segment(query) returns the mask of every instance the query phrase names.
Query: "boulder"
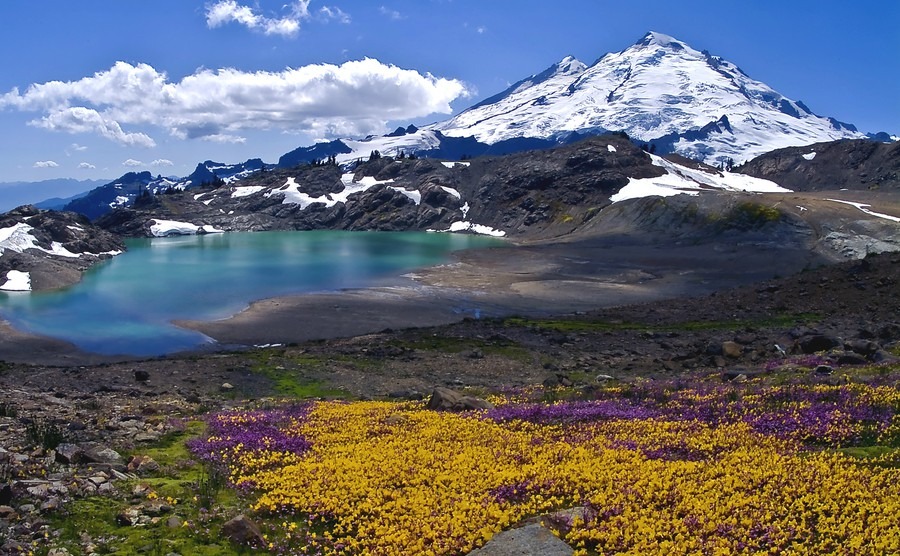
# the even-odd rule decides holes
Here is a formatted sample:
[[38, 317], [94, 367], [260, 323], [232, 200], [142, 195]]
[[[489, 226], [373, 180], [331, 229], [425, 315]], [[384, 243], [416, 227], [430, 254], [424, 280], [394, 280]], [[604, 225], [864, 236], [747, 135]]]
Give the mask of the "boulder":
[[824, 334], [809, 334], [800, 337], [795, 344], [801, 353], [808, 354], [829, 350], [840, 346], [844, 343], [836, 336]]
[[60, 443], [56, 449], [56, 462], [64, 464], [78, 464], [85, 461], [85, 452], [83, 448], [77, 444], [65, 443]]
[[128, 471], [136, 474], [140, 476], [145, 476], [154, 473], [160, 469], [160, 465], [151, 457], [144, 455], [137, 455], [132, 457], [127, 466]]
[[496, 535], [482, 547], [470, 552], [468, 556], [570, 556], [574, 554], [574, 550], [568, 545], [554, 535], [552, 531], [538, 524], [527, 525], [527, 526], [502, 532]]
[[721, 350], [722, 355], [729, 358], [739, 358], [742, 354], [743, 350], [743, 346], [737, 342], [731, 341], [726, 341], [722, 343]]
[[428, 409], [439, 411], [462, 411], [480, 409], [490, 409], [494, 407], [491, 403], [476, 397], [468, 396], [448, 388], [442, 387], [436, 387], [433, 392], [427, 406]]
[[235, 545], [244, 546], [265, 546], [265, 541], [258, 525], [252, 520], [245, 515], [241, 514], [225, 523], [222, 527], [222, 535]]

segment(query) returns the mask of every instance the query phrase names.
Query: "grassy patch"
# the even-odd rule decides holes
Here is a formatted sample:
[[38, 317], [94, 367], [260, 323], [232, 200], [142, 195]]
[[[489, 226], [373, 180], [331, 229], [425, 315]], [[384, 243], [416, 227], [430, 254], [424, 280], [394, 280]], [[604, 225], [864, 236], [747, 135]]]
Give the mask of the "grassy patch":
[[[233, 490], [225, 488], [224, 479], [210, 470], [210, 466], [193, 459], [185, 444], [186, 440], [201, 433], [206, 425], [198, 420], [186, 424], [185, 429], [165, 436], [159, 442], [136, 452], [151, 457], [160, 464], [160, 470], [151, 476], [132, 481], [120, 481], [115, 484], [121, 493], [118, 497], [98, 496], [76, 499], [66, 505], [62, 514], [53, 517], [53, 526], [62, 532], [54, 546], [67, 548], [72, 554], [80, 554], [85, 548], [85, 534], [97, 554], [143, 554], [164, 556], [172, 553], [197, 555], [250, 554], [250, 550], [232, 545], [221, 536], [221, 526], [229, 519], [245, 511], [246, 505]], [[144, 506], [139, 512], [147, 517], [136, 525], [123, 524], [122, 515], [138, 506]]]

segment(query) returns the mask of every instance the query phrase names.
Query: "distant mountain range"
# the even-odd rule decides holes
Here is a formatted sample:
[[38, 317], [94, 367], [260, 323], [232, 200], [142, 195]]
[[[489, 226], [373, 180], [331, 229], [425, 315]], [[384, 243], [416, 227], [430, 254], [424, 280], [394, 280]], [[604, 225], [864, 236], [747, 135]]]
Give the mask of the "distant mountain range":
[[[870, 138], [881, 141], [897, 140], [885, 133], [864, 135], [852, 125], [814, 114], [803, 102], [792, 100], [745, 74], [737, 65], [664, 34], [651, 32], [625, 50], [604, 55], [590, 66], [570, 56], [447, 120], [424, 127], [401, 127], [389, 134], [358, 139], [341, 139], [300, 147], [281, 156], [277, 164], [266, 164], [258, 158], [234, 165], [207, 161], [200, 163], [192, 174], [184, 178], [155, 176], [147, 172], [129, 173], [64, 204], [65, 208], [95, 218], [119, 206], [130, 206], [143, 191], [153, 193], [190, 188], [220, 180], [229, 183], [263, 169], [284, 168], [330, 159], [347, 169], [376, 152], [393, 157], [409, 155], [448, 160], [461, 160], [484, 155], [499, 155], [550, 148], [611, 131], [626, 133], [632, 141], [657, 154], [675, 154], [717, 166], [739, 164], [776, 149], [844, 139]], [[53, 200], [54, 209], [63, 200]]]
[[59, 209], [79, 195], [85, 195], [88, 190], [106, 184], [109, 180], [79, 180], [67, 178], [40, 181], [36, 182], [6, 182], [0, 183], [0, 212], [5, 212], [22, 205], [32, 204], [45, 209]]

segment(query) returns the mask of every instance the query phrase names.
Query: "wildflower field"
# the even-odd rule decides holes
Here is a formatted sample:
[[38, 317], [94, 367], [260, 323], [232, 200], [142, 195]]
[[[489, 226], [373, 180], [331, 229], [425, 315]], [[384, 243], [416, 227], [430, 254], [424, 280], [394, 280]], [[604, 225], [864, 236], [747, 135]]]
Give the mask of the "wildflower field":
[[211, 414], [205, 435], [188, 445], [195, 456], [221, 469], [235, 488], [251, 499], [253, 512], [264, 525], [266, 550], [287, 554], [462, 555], [525, 519], [567, 509], [566, 518], [554, 521], [557, 535], [582, 554], [900, 554], [900, 367], [826, 383], [803, 378], [754, 379], [739, 385], [704, 376], [613, 385], [585, 391], [532, 389], [491, 396], [496, 408], [455, 414], [428, 411], [422, 402], [314, 402]]

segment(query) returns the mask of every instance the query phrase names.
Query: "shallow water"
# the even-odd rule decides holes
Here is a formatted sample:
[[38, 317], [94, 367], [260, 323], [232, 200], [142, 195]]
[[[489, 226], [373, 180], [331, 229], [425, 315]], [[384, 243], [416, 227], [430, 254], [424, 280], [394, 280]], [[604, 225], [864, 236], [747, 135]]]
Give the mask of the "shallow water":
[[0, 292], [0, 315], [19, 329], [69, 341], [87, 351], [106, 354], [160, 355], [199, 347], [210, 340], [201, 334], [171, 326], [170, 321], [180, 319], [212, 320], [238, 313], [254, 300], [288, 294], [364, 287], [415, 268], [442, 263], [452, 251], [503, 244], [494, 238], [458, 234], [313, 231], [240, 233], [130, 240], [127, 252], [88, 271], [79, 284], [59, 291], [28, 293]]

